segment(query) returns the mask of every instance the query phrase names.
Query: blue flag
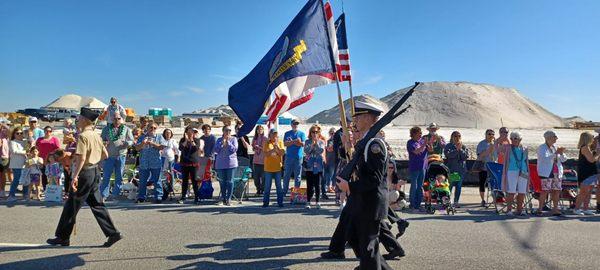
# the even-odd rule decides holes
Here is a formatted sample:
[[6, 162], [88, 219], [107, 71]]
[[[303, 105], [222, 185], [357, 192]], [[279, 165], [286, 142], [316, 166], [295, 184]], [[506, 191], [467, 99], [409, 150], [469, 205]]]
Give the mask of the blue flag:
[[[324, 77], [329, 84], [333, 70], [331, 48], [328, 36], [322, 0], [310, 0], [296, 16], [268, 52], [246, 77], [234, 85], [229, 89], [228, 100], [230, 106], [244, 123], [237, 135], [241, 136], [249, 133], [253, 128], [265, 110], [265, 104], [274, 89], [279, 87], [287, 94], [288, 100], [282, 99], [282, 104], [286, 102], [288, 107], [294, 101], [296, 93], [301, 94], [303, 90], [325, 84], [317, 81], [315, 77]], [[282, 108], [279, 106], [278, 111]]]

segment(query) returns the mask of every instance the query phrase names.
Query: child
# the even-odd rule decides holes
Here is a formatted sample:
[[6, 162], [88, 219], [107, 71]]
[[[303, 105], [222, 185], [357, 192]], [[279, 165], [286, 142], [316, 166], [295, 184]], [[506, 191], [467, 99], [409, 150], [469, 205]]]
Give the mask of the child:
[[56, 159], [60, 164], [63, 169], [63, 177], [64, 191], [63, 198], [65, 201], [68, 197], [68, 193], [70, 189], [71, 181], [71, 176], [70, 178], [71, 172], [72, 163], [71, 156], [71, 152], [65, 151], [61, 149], [57, 149], [54, 153], [55, 153], [55, 157]]
[[62, 166], [58, 161], [60, 157], [55, 153], [53, 153], [48, 156], [48, 163], [45, 168], [45, 172], [48, 178], [48, 184], [53, 185], [60, 185], [62, 180], [64, 176], [63, 174], [63, 170]]
[[[36, 194], [37, 200], [41, 200], [41, 192], [42, 188], [41, 177], [42, 174], [41, 169], [43, 165], [43, 159], [39, 155], [39, 150], [34, 146], [29, 149], [28, 158], [25, 163], [25, 168], [29, 176], [30, 182], [28, 189], [29, 189], [29, 194], [32, 194], [33, 188], [35, 185], [36, 189]], [[29, 201], [29, 196], [27, 196], [26, 200]]]
[[433, 191], [437, 196], [438, 199], [442, 199], [442, 201], [449, 200], [450, 196], [449, 182], [448, 181], [444, 175], [440, 174], [438, 175], [437, 175], [435, 179], [435, 183], [433, 187]]

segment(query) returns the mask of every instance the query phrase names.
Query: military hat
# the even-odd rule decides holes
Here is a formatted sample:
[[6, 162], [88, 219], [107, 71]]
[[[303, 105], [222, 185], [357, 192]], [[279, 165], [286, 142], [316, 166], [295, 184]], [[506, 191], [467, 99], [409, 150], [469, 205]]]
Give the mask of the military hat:
[[353, 116], [356, 116], [362, 114], [373, 114], [379, 116], [384, 110], [384, 108], [380, 105], [374, 102], [368, 101], [369, 100], [365, 101], [356, 100], [355, 103], [355, 111]]
[[93, 122], [101, 115], [99, 113], [91, 109], [83, 107], [81, 107], [80, 111], [80, 115], [85, 118]]

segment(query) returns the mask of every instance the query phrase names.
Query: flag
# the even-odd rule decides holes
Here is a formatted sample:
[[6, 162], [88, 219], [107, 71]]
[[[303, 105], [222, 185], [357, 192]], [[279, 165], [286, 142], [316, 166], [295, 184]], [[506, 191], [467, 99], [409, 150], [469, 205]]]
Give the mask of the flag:
[[339, 61], [339, 65], [337, 69], [338, 75], [338, 79], [340, 82], [345, 81], [351, 81], [350, 63], [349, 56], [348, 46], [346, 34], [345, 13], [342, 13], [339, 18], [335, 22], [335, 26], [336, 32], [338, 53]]
[[270, 121], [284, 112], [309, 100], [312, 96], [313, 88], [335, 82], [331, 51], [331, 45], [328, 36], [323, 3], [321, 0], [309, 0], [284, 31], [274, 45], [248, 75], [229, 89], [228, 100], [230, 106], [244, 123], [237, 135], [247, 135], [253, 128], [265, 110], [264, 105], [273, 91], [275, 92], [275, 99], [267, 110]]

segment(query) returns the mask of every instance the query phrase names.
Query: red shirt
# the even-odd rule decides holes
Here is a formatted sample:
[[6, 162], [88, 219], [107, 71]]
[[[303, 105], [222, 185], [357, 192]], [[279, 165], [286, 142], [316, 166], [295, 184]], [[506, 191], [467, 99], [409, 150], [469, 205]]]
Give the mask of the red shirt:
[[49, 154], [55, 150], [60, 148], [60, 144], [59, 139], [53, 136], [48, 139], [43, 139], [45, 138], [41, 137], [36, 140], [36, 144], [35, 144], [38, 149], [39, 153], [39, 156], [43, 158], [45, 162], [46, 161]]

